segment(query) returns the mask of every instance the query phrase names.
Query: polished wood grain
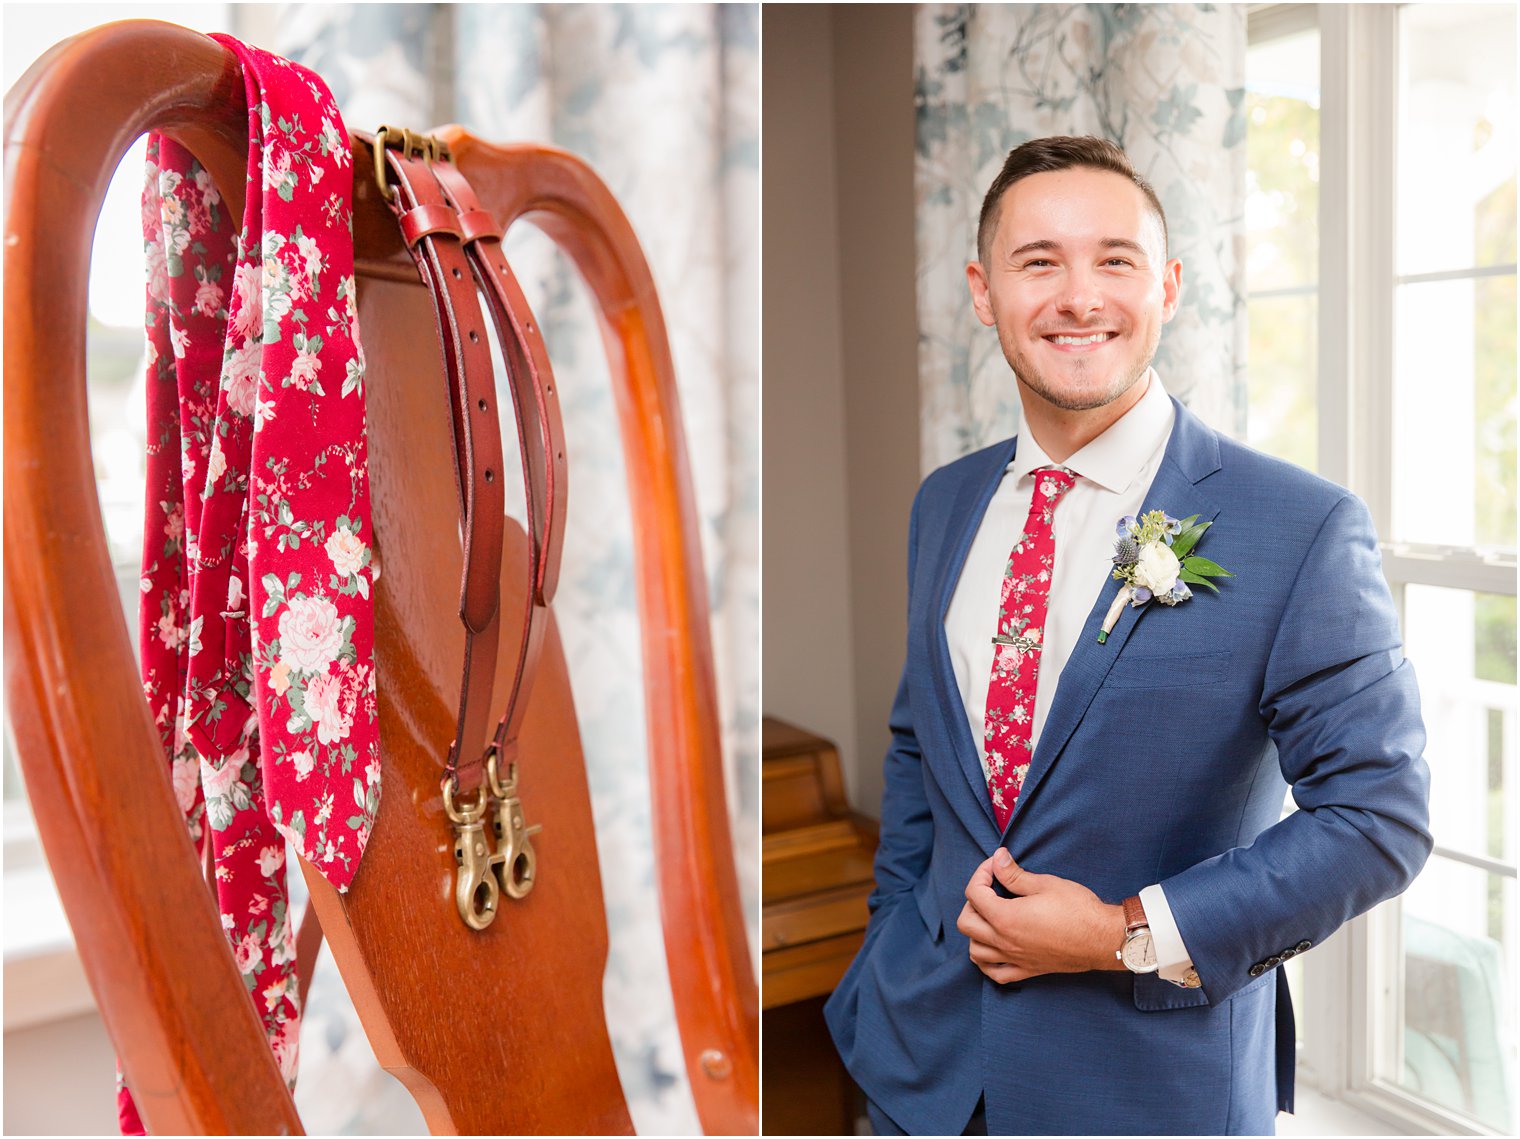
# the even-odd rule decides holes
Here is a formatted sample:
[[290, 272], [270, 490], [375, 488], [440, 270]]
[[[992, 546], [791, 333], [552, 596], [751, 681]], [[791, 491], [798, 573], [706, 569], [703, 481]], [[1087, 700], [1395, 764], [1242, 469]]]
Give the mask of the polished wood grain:
[[[234, 58], [210, 39], [167, 25], [131, 20], [92, 31], [54, 48], [6, 98], [5, 482], [6, 681], [17, 745], [40, 831], [89, 979], [146, 1123], [153, 1132], [284, 1133], [301, 1126], [239, 979], [181, 819], [141, 690], [106, 551], [89, 453], [84, 381], [85, 303], [91, 233], [111, 172], [137, 135], [158, 129], [192, 149], [239, 214], [246, 149], [244, 91]], [[342, 897], [306, 867], [315, 907], [379, 1058], [415, 1093], [432, 1130], [490, 1133], [617, 1132], [629, 1129], [600, 1007], [606, 938], [587, 789], [562, 652], [552, 628], [522, 736], [519, 791], [529, 823], [540, 823], [538, 886], [481, 934], [465, 930], [452, 906], [452, 831], [443, 817], [437, 784], [451, 731], [463, 634], [456, 613], [459, 552], [444, 383], [426, 298], [373, 183], [357, 177], [355, 222], [361, 320], [368, 355], [377, 581], [377, 649], [385, 796], [359, 877]], [[568, 251], [598, 299], [622, 428], [634, 522], [662, 917], [683, 1048], [704, 1130], [752, 1134], [757, 1118], [758, 997], [745, 941], [724, 798], [706, 596], [673, 371], [654, 287], [632, 231], [605, 187], [579, 159], [544, 147], [492, 147], [450, 130], [460, 166], [504, 226], [525, 217]], [[502, 579], [504, 620], [512, 621], [526, 584], [521, 531], [511, 527]], [[496, 699], [503, 704], [514, 661], [499, 661]], [[368, 154], [355, 140], [356, 170]]]

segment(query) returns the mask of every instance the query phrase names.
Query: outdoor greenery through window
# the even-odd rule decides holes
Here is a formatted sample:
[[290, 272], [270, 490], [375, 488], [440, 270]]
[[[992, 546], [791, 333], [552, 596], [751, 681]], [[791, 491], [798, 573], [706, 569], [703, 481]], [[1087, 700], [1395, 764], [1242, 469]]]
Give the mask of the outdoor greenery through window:
[[1247, 442], [1313, 471], [1316, 467], [1318, 311], [1319, 33], [1313, 28], [1250, 46], [1247, 57], [1247, 265], [1249, 336]]

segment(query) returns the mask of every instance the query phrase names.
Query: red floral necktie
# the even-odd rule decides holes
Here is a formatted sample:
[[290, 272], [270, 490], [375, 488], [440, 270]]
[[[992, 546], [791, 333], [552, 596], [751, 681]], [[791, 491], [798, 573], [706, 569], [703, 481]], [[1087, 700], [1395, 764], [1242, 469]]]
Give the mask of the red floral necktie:
[[[359, 865], [380, 801], [380, 772], [371, 597], [374, 578], [362, 359], [358, 334], [351, 226], [354, 175], [348, 133], [330, 93], [315, 72], [225, 36], [216, 36], [241, 62], [250, 120], [246, 209], [235, 218], [210, 176], [189, 151], [166, 136], [150, 135], [142, 217], [148, 265], [148, 490], [140, 606], [140, 655], [145, 694], [158, 725], [176, 794], [195, 841], [211, 844], [217, 907], [240, 972], [286, 1081], [294, 1082], [300, 1014], [285, 855], [286, 839], [338, 889], [346, 890]], [[142, 1122], [125, 1087], [119, 1088], [118, 1111], [123, 1133], [142, 1133]]]
[[1031, 732], [1054, 558], [1053, 516], [1057, 504], [1074, 483], [1077, 476], [1063, 469], [1045, 466], [1034, 471], [1034, 492], [1024, 532], [1010, 554], [1004, 574], [994, 656], [986, 704], [984, 731], [988, 788], [999, 828], [1007, 827], [1031, 760]]

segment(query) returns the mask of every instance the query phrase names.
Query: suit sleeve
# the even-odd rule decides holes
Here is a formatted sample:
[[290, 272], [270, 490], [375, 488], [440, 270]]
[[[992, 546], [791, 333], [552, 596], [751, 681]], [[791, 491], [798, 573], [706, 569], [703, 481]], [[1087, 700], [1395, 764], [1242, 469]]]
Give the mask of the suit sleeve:
[[[908, 679], [909, 664], [906, 660], [889, 718], [891, 742], [884, 760], [884, 780], [879, 843], [874, 865], [876, 887], [867, 902], [873, 915], [887, 902], [908, 894], [927, 871], [933, 842], [933, 822], [924, 789], [921, 752], [915, 731]], [[922, 486], [914, 501], [909, 526], [908, 555], [909, 615], [911, 620], [916, 560], [919, 510], [925, 492]]]
[[1348, 494], [1329, 511], [1291, 587], [1267, 661], [1260, 710], [1299, 810], [1259, 834], [1254, 841], [1194, 865], [1161, 885], [1211, 1004], [1223, 1000], [1294, 953], [1321, 942], [1344, 922], [1404, 890], [1423, 866], [1433, 843], [1428, 830], [1429, 771], [1422, 757], [1425, 739], [1413, 669], [1403, 657], [1396, 613], [1382, 573], [1372, 520], [1362, 502]]

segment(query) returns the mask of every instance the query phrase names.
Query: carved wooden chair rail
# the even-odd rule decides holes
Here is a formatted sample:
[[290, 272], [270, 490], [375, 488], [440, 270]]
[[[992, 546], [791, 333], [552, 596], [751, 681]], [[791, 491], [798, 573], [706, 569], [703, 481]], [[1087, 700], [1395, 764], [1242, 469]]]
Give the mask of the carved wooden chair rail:
[[[169, 24], [125, 20], [56, 46], [6, 96], [4, 536], [6, 683], [18, 749], [42, 839], [94, 993], [145, 1122], [156, 1133], [297, 1133], [301, 1125], [244, 990], [182, 820], [144, 699], [104, 539], [89, 446], [85, 377], [86, 294], [93, 228], [111, 175], [133, 140], [149, 130], [171, 135], [200, 158], [239, 217], [246, 160], [246, 105], [236, 59], [212, 40]], [[606, 940], [581, 758], [562, 654], [554, 630], [522, 741], [555, 757], [538, 780], [540, 887], [483, 933], [465, 930], [446, 891], [449, 850], [429, 862], [431, 841], [446, 842], [435, 767], [412, 761], [448, 745], [462, 639], [452, 594], [460, 558], [441, 373], [426, 295], [368, 170], [370, 150], [356, 138], [355, 236], [369, 391], [376, 544], [386, 559], [376, 598], [385, 799], [355, 888], [341, 897], [305, 867], [315, 907], [381, 1063], [408, 1084], [434, 1132], [626, 1131], [630, 1125], [609, 1052], [600, 997]], [[682, 1046], [701, 1124], [708, 1133], [755, 1133], [757, 1120], [758, 1000], [740, 905], [725, 804], [708, 611], [683, 431], [663, 318], [646, 263], [626, 218], [598, 176], [573, 155], [541, 146], [495, 146], [446, 127], [457, 163], [504, 228], [523, 218], [547, 232], [575, 263], [597, 301], [619, 414], [633, 518], [661, 915]], [[522, 597], [521, 530], [509, 525], [502, 606], [509, 613]], [[595, 1030], [562, 1020], [566, 1009], [586, 1012]], [[416, 916], [437, 908], [453, 932]]]

